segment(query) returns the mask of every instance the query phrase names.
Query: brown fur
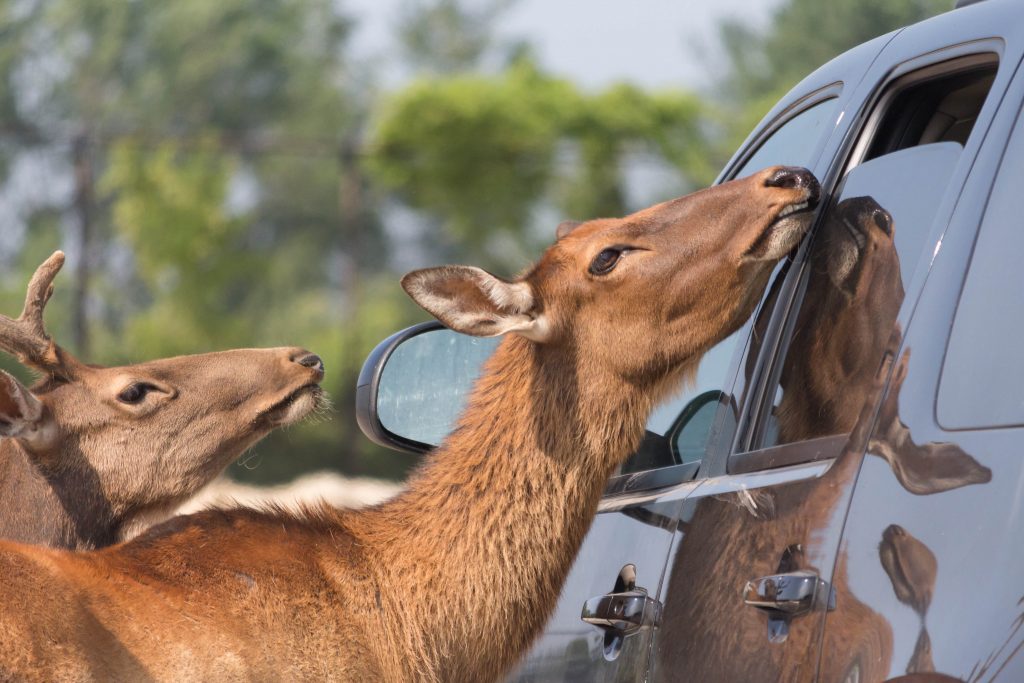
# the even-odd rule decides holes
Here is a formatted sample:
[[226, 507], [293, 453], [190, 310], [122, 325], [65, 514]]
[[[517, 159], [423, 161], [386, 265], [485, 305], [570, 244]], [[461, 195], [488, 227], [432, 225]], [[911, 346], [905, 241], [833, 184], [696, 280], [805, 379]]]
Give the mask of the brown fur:
[[[42, 327], [42, 311], [64, 258], [59, 251], [39, 268], [29, 287], [25, 311], [16, 321], [0, 315], [0, 349], [18, 355], [22, 361], [45, 376], [30, 390], [0, 371], [0, 536], [25, 542], [84, 549], [109, 545], [169, 516], [178, 505], [216, 477], [235, 458], [274, 428], [303, 418], [318, 403], [322, 367], [307, 367], [297, 362], [312, 355], [299, 348], [249, 349], [157, 360], [130, 366], [108, 368], [82, 364], [53, 342]], [[134, 406], [116, 398], [127, 387], [141, 381], [154, 387]]]
[[[609, 473], [638, 445], [651, 404], [692, 368], [704, 351], [736, 329], [751, 312], [775, 260], [793, 246], [806, 228], [807, 214], [775, 221], [781, 210], [808, 199], [809, 190], [765, 185], [777, 168], [615, 220], [591, 221], [564, 235], [524, 277], [509, 283], [472, 268], [452, 268], [414, 273], [403, 282], [425, 306], [469, 332], [488, 334], [515, 328], [490, 359], [453, 434], [429, 457], [399, 497], [373, 508], [348, 512], [324, 508], [297, 517], [281, 512], [213, 511], [172, 520], [127, 544], [97, 552], [76, 554], [0, 543], [0, 677], [46, 680], [207, 680], [490, 681], [512, 665], [544, 625], [592, 517]], [[587, 269], [596, 254], [614, 244], [633, 247], [609, 274], [595, 277]], [[457, 294], [474, 281], [488, 296]]]

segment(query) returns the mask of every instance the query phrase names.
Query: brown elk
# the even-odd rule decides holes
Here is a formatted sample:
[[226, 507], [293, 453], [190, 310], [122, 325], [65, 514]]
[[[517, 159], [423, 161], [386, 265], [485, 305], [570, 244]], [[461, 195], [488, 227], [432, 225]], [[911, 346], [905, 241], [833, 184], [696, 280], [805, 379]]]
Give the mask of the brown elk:
[[693, 371], [703, 352], [738, 328], [751, 313], [777, 260], [801, 240], [818, 197], [818, 183], [806, 170], [777, 167], [618, 219], [593, 220], [566, 231], [523, 276], [509, 282], [472, 267], [443, 267], [409, 273], [402, 284], [416, 301], [452, 328], [475, 335], [509, 334], [488, 361], [454, 432], [428, 458], [399, 497], [375, 507], [349, 512], [322, 507], [297, 517], [278, 511], [212, 511], [176, 518], [124, 545], [92, 553], [72, 553], [0, 543], [0, 677], [35, 679], [485, 681], [497, 678], [512, 665], [544, 625], [593, 517], [607, 477], [641, 441], [650, 407]]
[[158, 360], [124, 367], [102, 367], [81, 363], [50, 339], [43, 325], [43, 312], [64, 259], [59, 251], [39, 267], [29, 285], [23, 312], [17, 320], [0, 315], [0, 350], [16, 355], [23, 364], [43, 375], [41, 381], [29, 390], [9, 374], [0, 370], [0, 537], [61, 547], [90, 548], [109, 545], [169, 516], [178, 505], [214, 478], [240, 454], [274, 428], [300, 420], [321, 402], [322, 363], [318, 357], [300, 348], [248, 349]]

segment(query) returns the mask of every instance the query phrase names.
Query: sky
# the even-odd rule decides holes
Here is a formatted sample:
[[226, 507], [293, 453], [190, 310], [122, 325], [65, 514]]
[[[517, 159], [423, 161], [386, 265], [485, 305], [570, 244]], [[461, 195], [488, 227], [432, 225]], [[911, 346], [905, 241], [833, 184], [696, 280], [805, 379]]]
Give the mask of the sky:
[[[714, 71], [713, 56], [707, 53], [714, 46], [717, 23], [728, 16], [755, 22], [764, 21], [778, 0], [549, 0], [520, 0], [501, 17], [498, 34], [505, 37], [525, 37], [533, 44], [543, 66], [588, 88], [599, 88], [615, 81], [626, 80], [649, 87], [701, 88], [710, 84]], [[392, 37], [395, 18], [403, 0], [347, 0], [344, 6], [358, 21], [353, 38], [353, 47], [357, 55], [376, 58], [387, 66], [394, 51]], [[401, 79], [394, 70], [387, 70], [391, 79]]]

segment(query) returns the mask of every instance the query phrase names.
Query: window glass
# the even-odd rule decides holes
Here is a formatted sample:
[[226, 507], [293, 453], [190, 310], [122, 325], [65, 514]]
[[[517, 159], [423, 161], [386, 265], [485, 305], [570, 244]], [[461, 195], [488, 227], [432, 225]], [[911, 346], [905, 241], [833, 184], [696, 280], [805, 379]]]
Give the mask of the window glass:
[[775, 165], [808, 166], [814, 161], [813, 157], [814, 153], [826, 134], [832, 130], [836, 121], [837, 98], [831, 98], [815, 105], [798, 114], [780, 128], [767, 140], [754, 153], [735, 174], [737, 178], [746, 176], [764, 168]]
[[1024, 224], [1018, 204], [1024, 180], [1024, 137], [1018, 128], [1011, 141], [988, 203], [956, 314], [944, 363], [937, 405], [938, 420], [947, 429], [997, 427], [1024, 424], [1024, 355], [1020, 351], [1024, 332]]
[[[622, 468], [623, 474], [673, 465], [700, 462], [715, 430], [736, 430], [735, 403], [724, 392], [731, 386], [730, 365], [739, 343], [747, 336], [747, 330], [740, 330], [710, 349], [701, 360], [695, 380], [687, 384], [676, 397], [658, 408], [649, 419], [647, 437], [638, 452]], [[814, 160], [813, 156], [823, 138], [833, 128], [838, 100], [834, 98], [822, 102], [796, 115], [773, 133], [735, 175], [741, 177], [772, 165], [810, 166]]]
[[809, 250], [804, 294], [781, 370], [772, 408], [761, 427], [762, 447], [850, 432], [869, 393], [884, 353], [901, 340], [895, 321], [908, 284], [962, 149], [960, 143], [946, 142], [915, 147], [889, 154], [857, 166], [847, 175], [835, 201], [820, 221]]

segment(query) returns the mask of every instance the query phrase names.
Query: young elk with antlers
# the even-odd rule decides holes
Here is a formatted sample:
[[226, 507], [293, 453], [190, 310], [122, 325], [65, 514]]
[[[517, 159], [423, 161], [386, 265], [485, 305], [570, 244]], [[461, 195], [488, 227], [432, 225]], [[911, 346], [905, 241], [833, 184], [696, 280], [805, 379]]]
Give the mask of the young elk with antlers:
[[705, 350], [735, 330], [752, 312], [775, 262], [801, 239], [818, 196], [817, 181], [804, 170], [777, 167], [621, 218], [598, 220], [560, 231], [560, 238], [524, 276], [509, 282], [470, 267], [444, 267], [410, 273], [402, 284], [418, 303], [456, 330], [480, 336], [510, 333], [488, 362], [456, 429], [412, 478], [403, 494], [377, 507], [347, 512], [324, 507], [300, 517], [272, 511], [211, 511], [175, 519], [124, 545], [98, 552], [75, 554], [0, 543], [0, 676], [24, 679], [213, 680], [488, 681], [506, 672], [543, 626], [593, 516], [608, 476], [639, 444], [651, 406], [693, 371]]
[[40, 266], [30, 282], [23, 312], [17, 320], [0, 315], [0, 350], [16, 355], [23, 364], [44, 376], [30, 391], [7, 372], [0, 371], [0, 538], [75, 548], [93, 548], [114, 543], [169, 515], [182, 502], [214, 478], [243, 451], [278, 426], [297, 421], [314, 409], [321, 398], [322, 361], [313, 354], [300, 348], [248, 349], [166, 359], [131, 366], [106, 368], [81, 363], [53, 342], [43, 327], [43, 311], [65, 257], [58, 251]]

